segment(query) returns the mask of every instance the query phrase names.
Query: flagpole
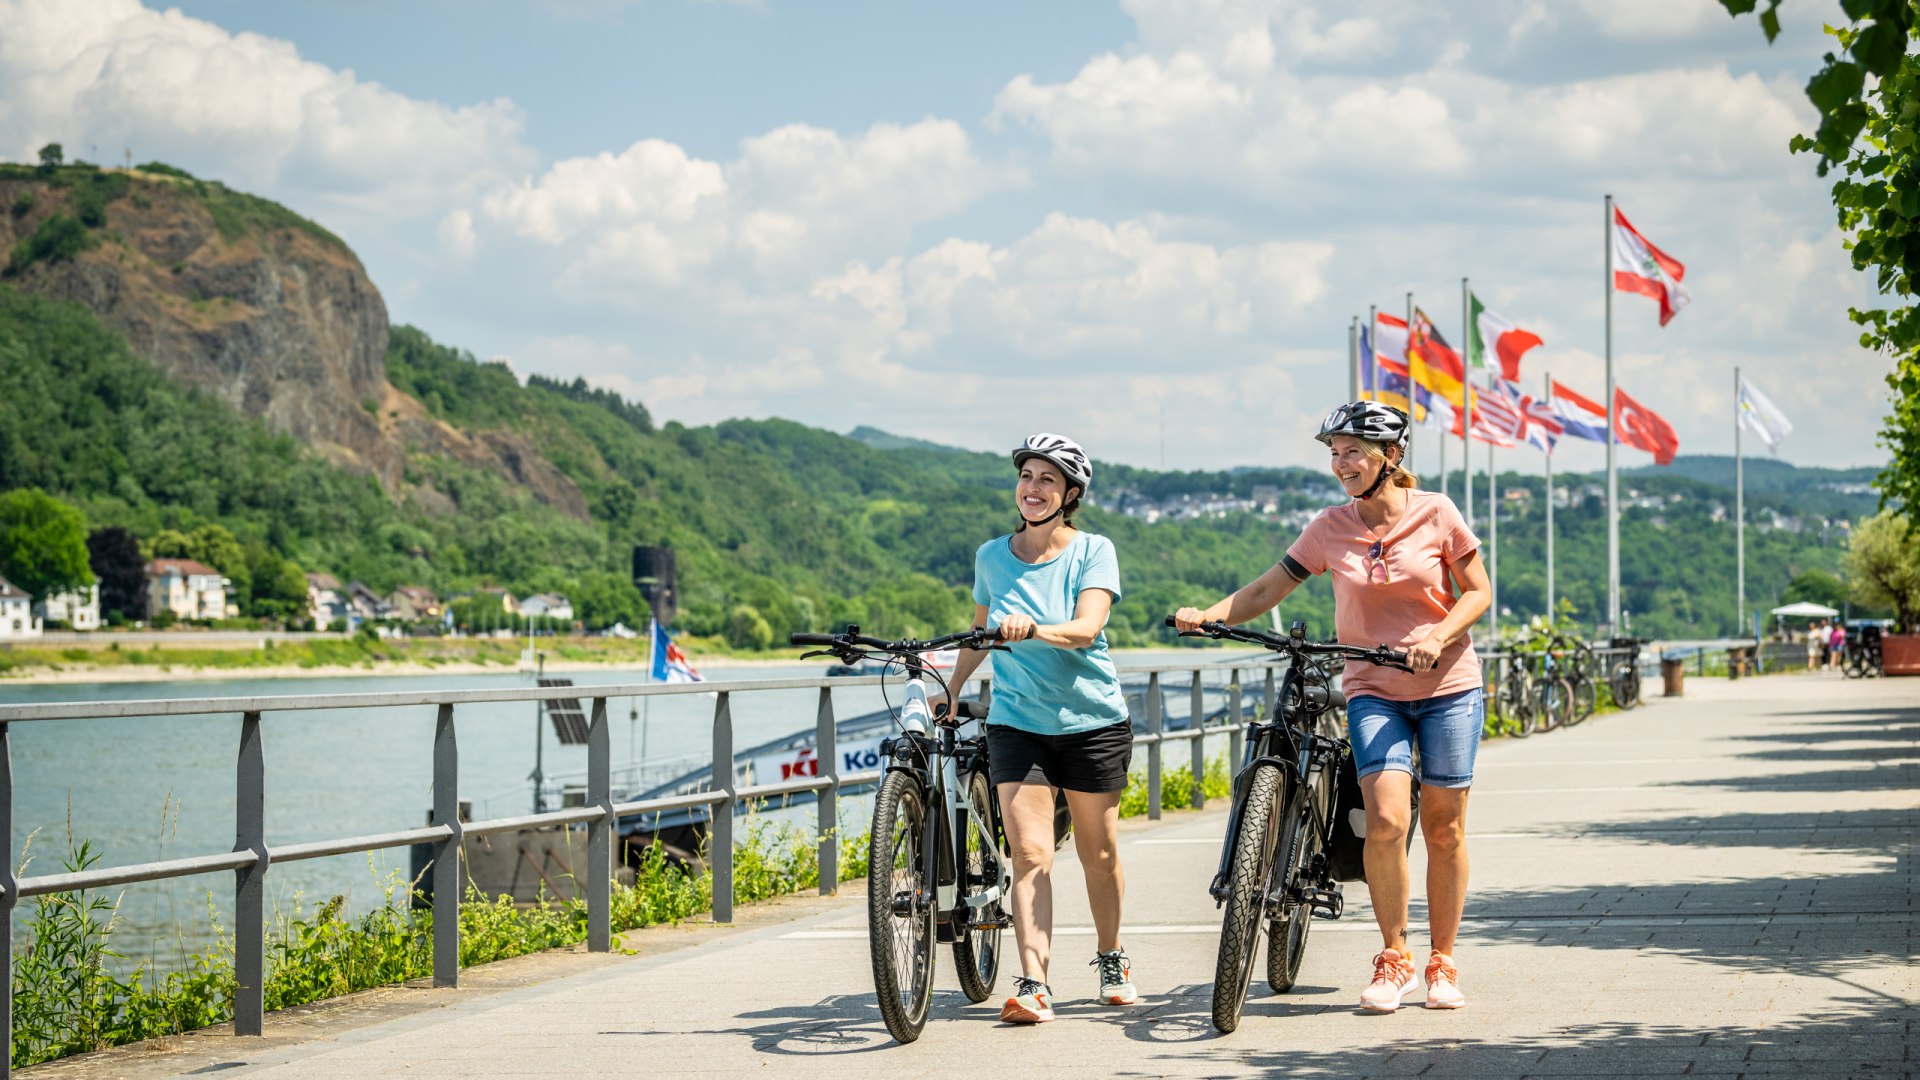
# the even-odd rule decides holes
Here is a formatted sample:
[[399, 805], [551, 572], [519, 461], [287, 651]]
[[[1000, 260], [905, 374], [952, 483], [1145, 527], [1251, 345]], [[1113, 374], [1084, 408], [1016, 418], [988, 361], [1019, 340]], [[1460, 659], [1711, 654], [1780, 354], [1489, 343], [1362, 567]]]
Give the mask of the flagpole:
[[1616, 391], [1613, 361], [1613, 329], [1612, 324], [1614, 281], [1613, 250], [1614, 209], [1611, 194], [1604, 198], [1604, 223], [1603, 240], [1605, 271], [1605, 382], [1607, 504], [1608, 542], [1608, 606], [1610, 635], [1620, 635], [1622, 627], [1621, 617], [1619, 531], [1615, 437]]
[[1438, 454], [1438, 465], [1440, 480], [1440, 491], [1443, 496], [1447, 494], [1448, 482], [1448, 475], [1446, 469], [1446, 453], [1447, 439], [1449, 432], [1442, 430], [1438, 432], [1439, 449]]
[[1413, 293], [1409, 290], [1406, 294], [1405, 314], [1407, 337], [1407, 346], [1403, 359], [1408, 369], [1408, 412], [1409, 416], [1408, 447], [1404, 455], [1403, 467], [1412, 472], [1414, 441], [1413, 421], [1417, 418], [1417, 393], [1412, 373], [1412, 330], [1414, 323]]
[[1348, 361], [1350, 390], [1348, 400], [1358, 400], [1360, 383], [1358, 337], [1358, 316], [1354, 316], [1350, 323], [1348, 339], [1349, 354]]
[[1466, 384], [1463, 432], [1463, 504], [1465, 508], [1465, 523], [1470, 531], [1474, 525], [1473, 491], [1470, 454], [1473, 413], [1471, 374], [1473, 355], [1474, 328], [1471, 324], [1469, 278], [1462, 276], [1462, 313], [1463, 321], [1462, 340], [1463, 374]]
[[[1546, 560], [1546, 585], [1547, 617], [1550, 623], [1556, 620], [1554, 533], [1554, 498], [1551, 456], [1553, 449], [1551, 438], [1545, 452], [1546, 536], [1545, 544]], [[1552, 403], [1552, 376], [1548, 372], [1545, 376], [1545, 401]]]
[[1489, 564], [1491, 591], [1489, 614], [1490, 618], [1490, 647], [1497, 647], [1498, 641], [1497, 629], [1499, 608], [1498, 601], [1498, 552], [1497, 475], [1494, 456], [1495, 445], [1489, 441], [1488, 448], [1489, 545], [1492, 555]]
[[1378, 338], [1378, 310], [1376, 305], [1369, 305], [1367, 332], [1371, 346], [1372, 384], [1371, 400], [1379, 400], [1381, 393], [1381, 379], [1379, 355], [1380, 345]]
[[1734, 411], [1736, 482], [1736, 543], [1737, 613], [1736, 636], [1744, 634], [1746, 630], [1745, 609], [1743, 465], [1740, 407], [1741, 369], [1738, 365], [1734, 368], [1735, 382], [1735, 407]]

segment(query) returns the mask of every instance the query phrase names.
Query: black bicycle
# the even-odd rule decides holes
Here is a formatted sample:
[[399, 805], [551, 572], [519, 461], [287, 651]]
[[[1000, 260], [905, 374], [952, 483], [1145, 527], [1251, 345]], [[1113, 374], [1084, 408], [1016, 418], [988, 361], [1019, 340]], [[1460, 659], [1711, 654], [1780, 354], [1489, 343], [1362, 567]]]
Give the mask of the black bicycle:
[[1345, 697], [1332, 687], [1331, 661], [1355, 659], [1410, 671], [1405, 654], [1382, 647], [1370, 648], [1306, 641], [1304, 623], [1295, 621], [1286, 637], [1210, 622], [1182, 636], [1208, 637], [1252, 644], [1287, 656], [1290, 661], [1277, 695], [1275, 714], [1251, 721], [1246, 732], [1244, 761], [1235, 781], [1220, 865], [1208, 891], [1224, 909], [1212, 1004], [1213, 1024], [1223, 1033], [1236, 1030], [1246, 1001], [1263, 926], [1268, 936], [1267, 978], [1274, 992], [1289, 992], [1296, 980], [1313, 917], [1339, 918], [1344, 905], [1328, 853], [1337, 821], [1334, 805], [1337, 781], [1351, 754], [1347, 739], [1319, 731], [1321, 717], [1344, 706]]
[[882, 742], [881, 754], [886, 763], [871, 821], [867, 887], [870, 953], [879, 1007], [889, 1033], [902, 1044], [916, 1040], [924, 1027], [931, 1003], [936, 943], [951, 943], [961, 989], [976, 1004], [991, 996], [999, 968], [1001, 931], [1010, 924], [1005, 911], [1010, 882], [1004, 829], [988, 771], [987, 739], [981, 726], [988, 709], [979, 703], [956, 701], [950, 711], [933, 712], [926, 686], [929, 674], [947, 692], [945, 681], [922, 661], [920, 654], [950, 648], [1005, 650], [992, 631], [978, 629], [928, 641], [888, 641], [861, 636], [856, 625], [838, 635], [792, 633], [793, 645], [820, 647], [802, 658], [832, 655], [848, 665], [876, 659], [906, 674], [906, 695], [894, 717], [900, 732]]
[[1616, 637], [1611, 640], [1610, 647], [1616, 651], [1615, 660], [1608, 673], [1609, 688], [1615, 704], [1620, 709], [1630, 709], [1639, 704], [1641, 699], [1641, 680], [1639, 664], [1642, 640], [1629, 637]]

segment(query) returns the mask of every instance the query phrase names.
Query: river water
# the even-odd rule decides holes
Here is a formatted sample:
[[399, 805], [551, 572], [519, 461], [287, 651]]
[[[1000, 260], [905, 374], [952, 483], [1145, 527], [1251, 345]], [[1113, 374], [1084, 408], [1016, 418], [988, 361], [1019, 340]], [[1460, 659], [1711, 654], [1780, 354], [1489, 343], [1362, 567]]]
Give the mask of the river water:
[[[58, 873], [72, 843], [88, 842], [105, 866], [232, 851], [234, 842], [235, 772], [240, 720], [235, 712], [187, 716], [34, 722], [13, 725], [14, 846], [32, 859], [26, 874]], [[274, 845], [404, 829], [424, 824], [431, 801], [433, 707], [330, 710], [263, 715], [267, 841]], [[547, 776], [585, 772], [586, 747], [560, 745], [531, 702], [457, 706], [461, 794], [478, 818], [529, 813], [537, 732]], [[0, 686], [0, 703], [207, 698], [493, 688], [532, 685], [527, 675], [506, 674]], [[210, 939], [209, 909], [231, 927], [232, 876], [225, 873], [119, 887], [106, 894], [120, 901], [114, 946], [130, 960], [167, 970]], [[609, 700], [616, 767], [644, 756], [651, 761], [710, 757], [714, 695], [656, 696], [637, 709], [632, 698]], [[275, 865], [268, 874], [269, 909], [285, 916], [343, 894], [353, 910], [383, 901], [393, 875], [408, 872], [405, 848]], [[813, 728], [818, 692], [807, 689], [734, 694], [731, 707], [737, 748]], [[883, 707], [877, 687], [848, 687], [834, 691], [837, 714], [845, 718]], [[820, 675], [822, 664], [711, 670], [709, 678], [777, 678]], [[631, 670], [596, 670], [568, 673], [581, 687], [641, 681]], [[15, 942], [24, 935], [31, 900], [16, 915]]]
[[[235, 770], [241, 718], [232, 712], [181, 716], [30, 722], [13, 725], [14, 847], [31, 857], [27, 875], [59, 872], [71, 846], [85, 841], [107, 866], [231, 851], [234, 844]], [[398, 830], [423, 825], [431, 802], [433, 706], [409, 708], [336, 709], [263, 715], [267, 842], [276, 845]], [[475, 819], [529, 813], [536, 736], [548, 778], [585, 773], [586, 747], [561, 745], [532, 702], [457, 706], [461, 798], [471, 800]], [[118, 887], [104, 893], [119, 905], [113, 945], [132, 964], [168, 971], [211, 942], [213, 921], [231, 927], [232, 875], [225, 873]], [[243, 697], [498, 688], [533, 685], [528, 674], [504, 673], [0, 686], [0, 703]], [[710, 761], [714, 694], [610, 699], [615, 770], [639, 761], [703, 769]], [[350, 911], [385, 902], [391, 889], [404, 897], [409, 853], [391, 850], [274, 865], [267, 876], [269, 917], [288, 917], [342, 895]], [[734, 693], [731, 703], [736, 751], [814, 728], [816, 689]], [[839, 686], [834, 691], [835, 714], [843, 720], [885, 707], [881, 688]], [[818, 677], [823, 664], [708, 670], [716, 680]], [[635, 671], [606, 669], [567, 673], [581, 688], [641, 681]], [[24, 939], [33, 905], [29, 900], [16, 914], [14, 944]], [[863, 813], [852, 799], [842, 804], [843, 825], [858, 828]], [[1170, 683], [1169, 713], [1186, 711]], [[1186, 757], [1175, 749], [1169, 767]]]

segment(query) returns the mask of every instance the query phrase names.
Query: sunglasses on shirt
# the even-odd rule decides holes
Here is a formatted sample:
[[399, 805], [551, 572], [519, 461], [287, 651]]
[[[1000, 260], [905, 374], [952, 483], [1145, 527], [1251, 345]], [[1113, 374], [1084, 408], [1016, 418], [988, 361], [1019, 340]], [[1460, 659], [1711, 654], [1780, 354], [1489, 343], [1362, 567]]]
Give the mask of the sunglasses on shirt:
[[1390, 574], [1383, 556], [1384, 550], [1383, 541], [1375, 539], [1367, 550], [1366, 557], [1368, 561], [1368, 573], [1370, 584], [1391, 584]]

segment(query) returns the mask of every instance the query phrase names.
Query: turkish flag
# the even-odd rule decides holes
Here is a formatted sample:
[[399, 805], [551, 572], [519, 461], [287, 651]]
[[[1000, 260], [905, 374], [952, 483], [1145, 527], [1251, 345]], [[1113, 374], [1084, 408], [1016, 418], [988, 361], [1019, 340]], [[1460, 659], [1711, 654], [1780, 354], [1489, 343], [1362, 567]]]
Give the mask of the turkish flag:
[[1616, 387], [1614, 413], [1617, 436], [1616, 441], [1654, 454], [1656, 464], [1664, 466], [1672, 462], [1680, 445], [1677, 434], [1668, 422], [1630, 397], [1622, 390]]

